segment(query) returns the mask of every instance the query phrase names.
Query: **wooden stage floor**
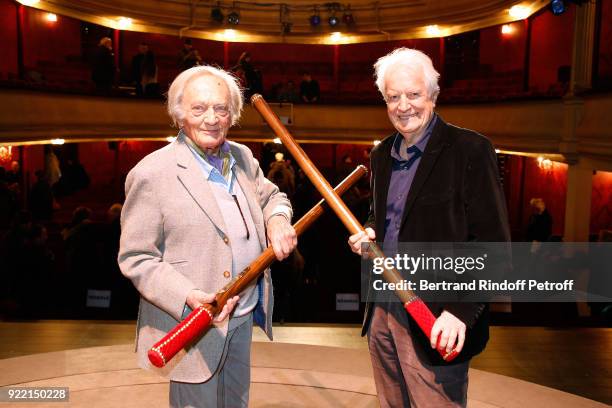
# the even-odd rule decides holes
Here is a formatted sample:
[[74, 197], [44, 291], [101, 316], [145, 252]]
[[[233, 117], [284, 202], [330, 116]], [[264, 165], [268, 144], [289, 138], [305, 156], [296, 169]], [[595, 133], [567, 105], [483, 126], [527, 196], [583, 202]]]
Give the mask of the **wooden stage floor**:
[[[495, 398], [507, 399], [504, 393], [544, 395], [551, 406], [604, 406], [582, 399], [573, 400], [567, 394], [550, 392], [544, 388], [511, 379], [522, 380], [608, 404], [612, 404], [612, 329], [589, 328], [492, 327], [490, 342], [485, 352], [473, 360], [470, 388], [470, 400], [473, 406], [520, 406], [519, 402], [497, 405]], [[352, 325], [287, 324], [275, 327], [275, 342], [269, 342], [258, 328], [254, 330], [253, 392], [255, 397], [276, 392], [280, 398], [277, 406], [282, 406], [282, 395], [291, 387], [300, 387], [299, 381], [306, 381], [310, 386], [301, 388], [307, 395], [305, 401], [317, 401], [320, 396], [308, 381], [323, 384], [343, 384], [356, 390], [330, 387], [328, 391], [339, 405], [352, 400], [359, 406], [376, 406], [365, 340], [359, 336], [359, 327]], [[135, 322], [65, 321], [40, 321], [36, 322], [0, 322], [0, 385], [30, 383], [40, 377], [32, 377], [28, 372], [43, 369], [41, 365], [50, 364], [51, 356], [62, 356], [77, 365], [79, 360], [95, 354], [94, 347], [115, 346], [109, 349], [130, 359], [135, 327]], [[308, 375], [292, 379], [296, 372], [295, 368], [307, 363], [298, 359], [275, 371], [269, 371], [270, 361], [284, 355], [289, 359], [298, 354], [304, 356], [309, 353], [318, 354], [322, 367], [308, 366]], [[359, 360], [361, 375], [352, 379], [350, 367], [343, 373], [334, 362], [334, 370], [339, 369], [331, 378], [328, 359], [344, 354], [344, 358]], [[166, 383], [158, 378], [152, 385], [151, 393], [163, 396], [167, 392]], [[145, 376], [144, 371], [136, 369], [134, 361], [128, 369]], [[71, 368], [65, 368], [60, 378], [68, 378]], [[259, 399], [252, 398], [252, 406], [272, 406], [258, 403]], [[495, 385], [505, 390], [488, 390]], [[80, 349], [62, 354], [57, 352]], [[284, 363], [280, 360], [271, 365]]]

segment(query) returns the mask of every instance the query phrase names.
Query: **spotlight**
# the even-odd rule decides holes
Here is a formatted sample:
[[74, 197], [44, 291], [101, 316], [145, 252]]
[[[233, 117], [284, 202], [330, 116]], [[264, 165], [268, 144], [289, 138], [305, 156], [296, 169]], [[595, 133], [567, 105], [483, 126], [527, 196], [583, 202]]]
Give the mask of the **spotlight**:
[[311, 15], [309, 19], [311, 26], [315, 27], [320, 25], [321, 21], [321, 19], [318, 13], [318, 9], [313, 12], [316, 14]]
[[349, 13], [345, 12], [343, 16], [343, 20], [346, 25], [353, 25], [355, 21], [354, 20], [352, 13]]
[[214, 22], [221, 23], [223, 22], [224, 18], [223, 11], [222, 13], [221, 8], [217, 7], [215, 7], [211, 9], [211, 18]]
[[57, 15], [52, 13], [47, 13], [45, 17], [47, 21], [52, 22], [57, 22], [58, 20]]
[[554, 15], [559, 15], [565, 12], [566, 10], [565, 4], [563, 0], [552, 0], [550, 4], [551, 10]]
[[335, 15], [331, 15], [328, 20], [328, 24], [332, 27], [338, 26], [339, 20]]
[[343, 22], [347, 25], [353, 25], [355, 22], [354, 18], [351, 11], [350, 5], [344, 9], [343, 17], [342, 18]]
[[232, 11], [227, 17], [227, 22], [230, 24], [234, 25], [238, 25], [240, 21], [239, 15], [236, 11]]

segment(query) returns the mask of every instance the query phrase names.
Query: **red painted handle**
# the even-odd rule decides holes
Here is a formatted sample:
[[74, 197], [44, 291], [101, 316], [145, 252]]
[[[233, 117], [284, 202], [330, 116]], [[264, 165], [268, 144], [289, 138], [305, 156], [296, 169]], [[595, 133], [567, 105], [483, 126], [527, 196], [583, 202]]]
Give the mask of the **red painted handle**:
[[[430, 338], [433, 326], [436, 319], [435, 317], [429, 309], [421, 299], [418, 298], [405, 304], [405, 309], [414, 319], [425, 334]], [[447, 353], [445, 349], [441, 349], [437, 346], [437, 350], [445, 361], [450, 362], [460, 354], [454, 349]]]
[[206, 304], [194, 310], [180, 323], [169, 332], [148, 351], [148, 357], [151, 363], [157, 367], [163, 367], [169, 361], [182, 349], [196, 337], [212, 324], [213, 314], [211, 305]]

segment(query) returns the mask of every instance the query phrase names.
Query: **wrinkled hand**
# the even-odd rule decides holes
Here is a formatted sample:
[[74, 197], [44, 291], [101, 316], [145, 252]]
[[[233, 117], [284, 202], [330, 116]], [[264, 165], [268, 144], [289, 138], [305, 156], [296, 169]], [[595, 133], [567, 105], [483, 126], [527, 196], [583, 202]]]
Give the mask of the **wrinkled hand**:
[[362, 255], [362, 243], [373, 241], [375, 241], [376, 237], [375, 231], [371, 228], [366, 228], [365, 230], [358, 233], [350, 236], [348, 240], [348, 243], [352, 251], [357, 254]]
[[[436, 320], [433, 326], [430, 339], [431, 347], [435, 349], [437, 344], [440, 350], [446, 350], [447, 353], [453, 350], [453, 347], [459, 354], [464, 346], [466, 331], [466, 325], [460, 320], [448, 311], [443, 311], [441, 315]], [[438, 336], [440, 340], [438, 345]], [[457, 343], [455, 348], [455, 343]]]
[[[212, 303], [215, 299], [215, 294], [208, 293], [197, 289], [193, 289], [188, 295], [186, 301], [187, 305], [193, 310], [197, 309], [199, 307], [203, 304], [208, 303]], [[239, 296], [234, 296], [228, 300], [219, 314], [214, 318], [213, 322], [216, 323], [222, 322], [224, 320], [228, 317], [235, 307], [239, 299]]]
[[282, 260], [288, 257], [297, 245], [297, 235], [294, 228], [284, 216], [280, 215], [277, 215], [270, 218], [267, 225], [268, 240], [274, 251], [275, 255], [278, 260]]

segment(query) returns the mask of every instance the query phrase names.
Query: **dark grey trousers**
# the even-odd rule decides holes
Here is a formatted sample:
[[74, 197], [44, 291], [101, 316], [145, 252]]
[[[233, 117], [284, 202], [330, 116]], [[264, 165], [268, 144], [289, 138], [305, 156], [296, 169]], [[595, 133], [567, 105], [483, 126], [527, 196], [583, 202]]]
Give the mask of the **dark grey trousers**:
[[381, 407], [385, 408], [416, 407], [465, 407], [467, 403], [467, 395], [469, 362], [446, 366], [432, 366], [422, 362], [416, 354], [408, 323], [408, 315], [399, 302], [376, 304], [374, 310], [368, 334], [368, 341], [377, 392]]
[[248, 407], [250, 380], [250, 356], [253, 324], [251, 312], [243, 323], [228, 332], [227, 338], [219, 366], [213, 376], [207, 381], [203, 383], [186, 383], [170, 381], [170, 408], [220, 408], [229, 407], [244, 408]]

